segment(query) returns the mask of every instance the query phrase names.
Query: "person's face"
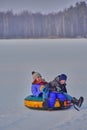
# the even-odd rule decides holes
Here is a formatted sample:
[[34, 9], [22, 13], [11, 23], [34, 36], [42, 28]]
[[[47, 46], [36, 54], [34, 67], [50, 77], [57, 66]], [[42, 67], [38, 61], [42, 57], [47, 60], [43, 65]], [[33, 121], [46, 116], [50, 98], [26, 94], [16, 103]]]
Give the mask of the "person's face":
[[64, 80], [60, 80], [60, 84], [65, 84], [67, 82]]
[[42, 81], [42, 77], [40, 76], [39, 75], [36, 79], [37, 82], [41, 82]]

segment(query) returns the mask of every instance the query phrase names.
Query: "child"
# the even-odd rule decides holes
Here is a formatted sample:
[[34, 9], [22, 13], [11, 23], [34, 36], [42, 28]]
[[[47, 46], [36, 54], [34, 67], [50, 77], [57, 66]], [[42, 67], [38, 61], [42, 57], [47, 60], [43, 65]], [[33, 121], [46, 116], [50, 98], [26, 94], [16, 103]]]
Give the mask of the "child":
[[[83, 101], [83, 97], [78, 98], [80, 99], [76, 99], [76, 98], [71, 96], [67, 94], [66, 84], [67, 76], [64, 74], [60, 74], [62, 75], [58, 75], [54, 80], [50, 82], [46, 85], [45, 86], [43, 89], [43, 106], [44, 108], [51, 107], [53, 108], [56, 101], [56, 97], [57, 98], [60, 100], [62, 107], [63, 105], [63, 103], [65, 99], [71, 100], [70, 101], [74, 104], [75, 104], [80, 107], [81, 107]], [[49, 90], [49, 95], [47, 96], [48, 92]], [[48, 102], [48, 97], [49, 96], [49, 100]]]
[[44, 86], [45, 85], [48, 83], [43, 79], [42, 78], [41, 74], [37, 72], [33, 71], [32, 72], [32, 76], [33, 80], [31, 89], [33, 96], [40, 96], [41, 98], [42, 94], [42, 89]]

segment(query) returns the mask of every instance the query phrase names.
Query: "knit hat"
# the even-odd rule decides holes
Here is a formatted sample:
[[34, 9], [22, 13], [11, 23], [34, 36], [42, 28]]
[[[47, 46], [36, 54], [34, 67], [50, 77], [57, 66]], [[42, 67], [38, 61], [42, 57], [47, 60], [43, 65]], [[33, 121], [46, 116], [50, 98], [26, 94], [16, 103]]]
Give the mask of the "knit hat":
[[59, 81], [64, 80], [66, 81], [67, 80], [67, 76], [65, 74], [61, 74], [60, 76], [59, 74]]
[[32, 77], [34, 81], [38, 76], [42, 77], [40, 73], [33, 71], [32, 72]]

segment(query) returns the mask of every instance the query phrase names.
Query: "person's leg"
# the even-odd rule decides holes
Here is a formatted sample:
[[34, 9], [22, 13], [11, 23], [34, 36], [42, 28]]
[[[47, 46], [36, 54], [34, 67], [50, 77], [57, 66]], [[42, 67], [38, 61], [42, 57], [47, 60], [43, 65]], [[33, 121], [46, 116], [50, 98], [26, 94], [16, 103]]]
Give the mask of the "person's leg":
[[43, 102], [46, 98], [47, 100], [49, 96], [49, 91], [51, 91], [47, 88], [43, 88], [42, 92], [43, 94]]
[[56, 100], [56, 92], [50, 92], [49, 99], [48, 103], [50, 108], [53, 108], [55, 104]]
[[66, 97], [64, 93], [57, 93], [57, 98], [61, 101], [65, 101], [66, 99]]
[[84, 99], [85, 98], [81, 97], [78, 99], [69, 95], [70, 94], [64, 93], [64, 94], [69, 101], [72, 101], [70, 102], [78, 106], [79, 107], [81, 107], [84, 100]]
[[44, 87], [42, 91], [43, 95], [43, 104], [42, 104], [44, 109], [48, 109], [48, 102], [49, 92], [50, 92], [48, 88], [45, 87], [45, 89]]
[[64, 94], [67, 100], [72, 101], [73, 97], [68, 94], [64, 92], [63, 94]]
[[57, 93], [57, 97], [60, 103], [60, 107], [63, 108], [64, 106], [64, 102], [66, 99], [66, 95], [65, 97], [64, 93]]

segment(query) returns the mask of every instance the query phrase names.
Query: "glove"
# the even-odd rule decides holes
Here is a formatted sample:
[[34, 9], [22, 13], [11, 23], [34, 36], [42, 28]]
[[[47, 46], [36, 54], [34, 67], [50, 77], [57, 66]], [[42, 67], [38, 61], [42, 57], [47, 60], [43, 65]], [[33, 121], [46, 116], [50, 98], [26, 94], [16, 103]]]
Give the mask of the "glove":
[[48, 85], [47, 83], [46, 85], [44, 85], [43, 89], [42, 87], [42, 92], [47, 92], [49, 90]]
[[44, 87], [44, 85], [41, 85], [40, 87], [40, 91], [41, 93]]

